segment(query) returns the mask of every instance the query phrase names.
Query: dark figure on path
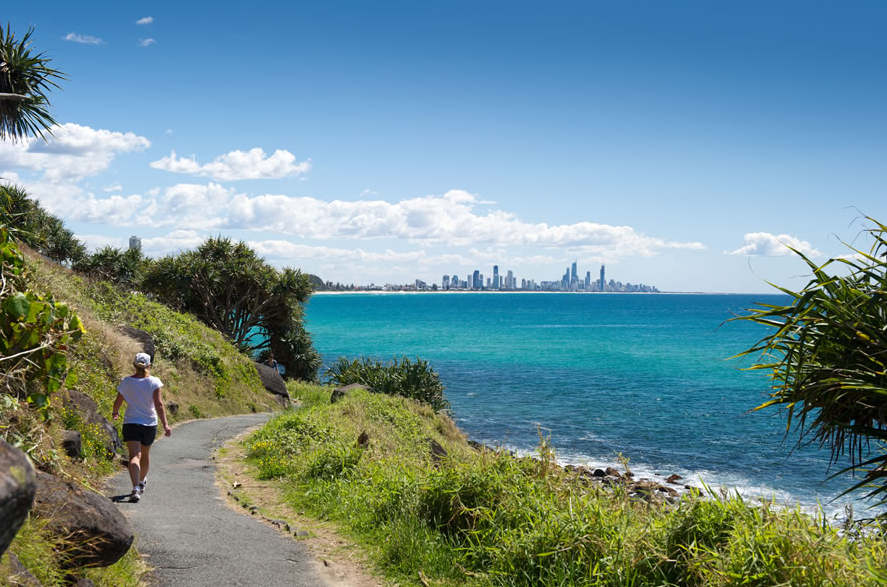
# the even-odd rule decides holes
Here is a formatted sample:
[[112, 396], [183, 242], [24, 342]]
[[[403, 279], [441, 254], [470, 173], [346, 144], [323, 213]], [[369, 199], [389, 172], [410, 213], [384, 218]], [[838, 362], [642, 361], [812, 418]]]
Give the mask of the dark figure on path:
[[114, 402], [112, 415], [114, 420], [118, 418], [121, 405], [126, 401], [127, 407], [123, 424], [123, 438], [127, 445], [129, 456], [129, 472], [133, 487], [129, 501], [138, 502], [145, 489], [150, 462], [149, 458], [150, 448], [156, 437], [158, 418], [163, 426], [165, 436], [171, 436], [171, 429], [168, 425], [164, 406], [161, 397], [162, 383], [160, 379], [149, 375], [148, 370], [151, 365], [150, 357], [145, 353], [137, 353], [133, 362], [135, 373], [123, 379], [117, 387], [118, 393]]

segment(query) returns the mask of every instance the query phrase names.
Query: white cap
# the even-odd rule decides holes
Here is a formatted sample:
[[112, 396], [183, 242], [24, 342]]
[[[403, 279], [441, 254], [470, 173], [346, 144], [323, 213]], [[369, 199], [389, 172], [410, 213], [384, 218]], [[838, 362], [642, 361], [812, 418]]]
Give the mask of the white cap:
[[151, 362], [150, 356], [145, 353], [136, 353], [135, 357], [133, 362], [135, 366], [146, 367], [150, 366]]

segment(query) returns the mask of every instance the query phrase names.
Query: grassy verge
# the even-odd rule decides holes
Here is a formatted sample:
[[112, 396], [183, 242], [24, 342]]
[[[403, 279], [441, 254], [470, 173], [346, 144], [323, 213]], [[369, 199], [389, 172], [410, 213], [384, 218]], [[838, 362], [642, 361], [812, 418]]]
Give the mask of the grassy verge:
[[248, 458], [260, 478], [280, 479], [288, 505], [315, 518], [334, 521], [366, 549], [375, 564], [395, 582], [418, 585], [830, 585], [883, 585], [887, 575], [887, 545], [876, 537], [846, 539], [836, 529], [797, 511], [720, 495], [686, 497], [676, 506], [652, 505], [618, 491], [590, 486], [555, 465], [553, 450], [543, 442], [538, 460], [472, 450], [450, 420], [411, 400], [357, 391], [330, 405], [328, 390], [306, 386], [297, 392], [306, 408], [281, 415], [246, 440]]

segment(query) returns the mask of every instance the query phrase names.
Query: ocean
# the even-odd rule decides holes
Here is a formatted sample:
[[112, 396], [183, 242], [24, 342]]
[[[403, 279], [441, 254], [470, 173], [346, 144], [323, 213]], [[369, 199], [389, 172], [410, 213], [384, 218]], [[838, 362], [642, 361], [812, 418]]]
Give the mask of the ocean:
[[846, 504], [853, 504], [858, 515], [868, 513], [859, 496], [835, 499], [853, 480], [848, 476], [826, 479], [841, 467], [829, 466], [829, 450], [813, 447], [796, 448], [797, 432], [786, 433], [786, 417], [776, 408], [750, 412], [766, 400], [769, 381], [763, 372], [742, 370], [752, 361], [729, 359], [761, 339], [767, 329], [754, 323], [725, 321], [758, 303], [782, 303], [788, 299], [779, 295], [483, 293], [357, 294], [314, 294], [307, 306], [307, 326], [326, 366], [338, 357], [370, 356], [383, 359], [404, 355], [426, 359], [440, 375], [456, 423], [473, 440], [527, 454], [533, 454], [542, 437], [548, 437], [560, 463], [618, 467], [622, 457], [636, 476], [661, 480], [672, 474], [682, 475], [685, 484], [725, 489], [749, 497], [762, 497], [810, 511], [821, 507], [830, 520], [842, 519]]

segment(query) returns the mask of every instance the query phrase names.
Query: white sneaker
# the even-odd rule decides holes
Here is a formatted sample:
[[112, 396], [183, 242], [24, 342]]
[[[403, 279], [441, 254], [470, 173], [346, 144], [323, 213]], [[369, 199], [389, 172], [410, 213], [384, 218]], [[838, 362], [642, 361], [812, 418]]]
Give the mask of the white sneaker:
[[147, 478], [140, 482], [138, 486], [140, 493], [144, 493], [146, 489], [147, 479]]
[[134, 489], [133, 490], [130, 496], [130, 502], [136, 503], [140, 501], [141, 496], [141, 492], [139, 488], [138, 487]]

